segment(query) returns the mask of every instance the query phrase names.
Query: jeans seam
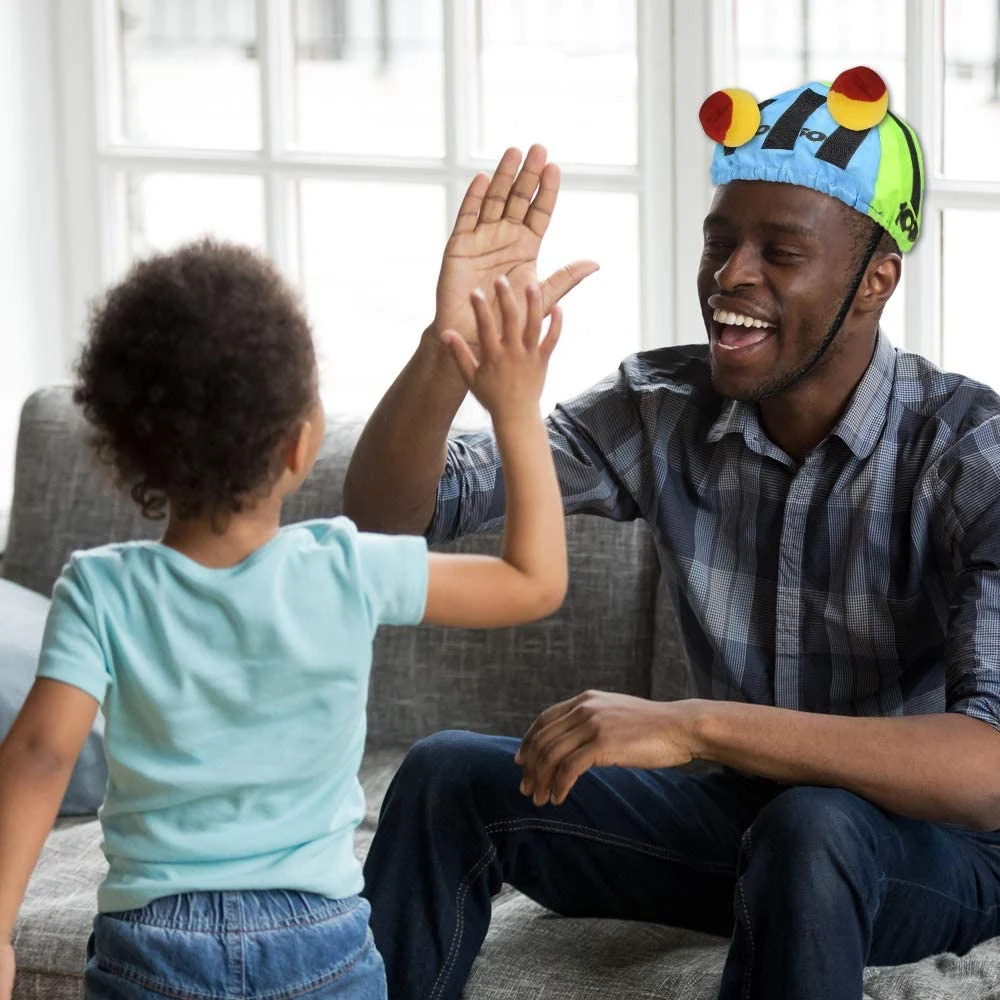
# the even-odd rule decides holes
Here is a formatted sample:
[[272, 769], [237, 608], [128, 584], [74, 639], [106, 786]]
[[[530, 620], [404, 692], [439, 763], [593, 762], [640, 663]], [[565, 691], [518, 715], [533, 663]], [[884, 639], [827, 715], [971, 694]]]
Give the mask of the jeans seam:
[[479, 871], [496, 855], [496, 847], [491, 841], [488, 849], [464, 877], [456, 895], [456, 924], [447, 958], [434, 984], [429, 1000], [434, 1000], [443, 990], [445, 985], [450, 977], [452, 967], [457, 956], [464, 930], [464, 913], [462, 905], [467, 894], [471, 880], [478, 875]]
[[[588, 839], [614, 847], [633, 850], [668, 861], [678, 861], [698, 870], [715, 873], [725, 873], [733, 870], [731, 865], [697, 862], [676, 852], [617, 835], [610, 835], [594, 829], [564, 821], [539, 818], [497, 821], [483, 827], [487, 835], [500, 830], [517, 831], [532, 829]], [[496, 854], [496, 846], [491, 841], [488, 849], [475, 863], [462, 879], [455, 897], [456, 913], [456, 926], [445, 962], [440, 971], [429, 996], [429, 1000], [436, 1000], [442, 992], [449, 977], [460, 946], [464, 928], [464, 913], [462, 906], [471, 881]]]
[[936, 896], [947, 900], [962, 909], [984, 915], [990, 914], [1000, 909], [1000, 903], [995, 903], [985, 908], [969, 905], [952, 895], [929, 886], [916, 882], [891, 876], [883, 876], [884, 881], [906, 886], [924, 891]]
[[[737, 888], [743, 912], [749, 946], [749, 956], [743, 979], [743, 999], [747, 1000], [750, 994], [751, 980], [754, 958], [754, 941], [745, 894], [743, 888], [743, 874], [737, 881]], [[745, 846], [744, 850], [748, 864], [750, 854], [752, 850], [752, 841], [749, 827], [745, 833]]]

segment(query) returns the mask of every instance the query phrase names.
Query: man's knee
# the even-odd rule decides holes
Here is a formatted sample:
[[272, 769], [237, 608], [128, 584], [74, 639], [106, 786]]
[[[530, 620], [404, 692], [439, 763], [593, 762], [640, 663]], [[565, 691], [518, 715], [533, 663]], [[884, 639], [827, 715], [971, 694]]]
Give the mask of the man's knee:
[[859, 876], [874, 866], [878, 835], [873, 826], [873, 805], [855, 794], [842, 789], [807, 786], [799, 786], [784, 791], [765, 806], [744, 836], [743, 847], [746, 863], [764, 859], [769, 868], [790, 870], [809, 878], [821, 878], [824, 872], [843, 874], [847, 870]]
[[428, 800], [443, 797], [450, 800], [500, 784], [509, 784], [516, 767], [513, 761], [515, 742], [462, 730], [448, 730], [439, 732], [418, 741], [411, 747], [393, 780], [387, 799], [403, 796], [408, 799]]

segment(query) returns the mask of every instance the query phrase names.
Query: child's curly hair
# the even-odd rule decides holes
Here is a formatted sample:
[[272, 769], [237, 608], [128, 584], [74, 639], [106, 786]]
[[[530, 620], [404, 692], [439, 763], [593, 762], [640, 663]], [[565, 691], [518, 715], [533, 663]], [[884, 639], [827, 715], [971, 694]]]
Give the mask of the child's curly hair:
[[93, 307], [88, 339], [77, 363], [74, 399], [92, 426], [97, 453], [112, 466], [147, 518], [162, 518], [169, 502], [178, 517], [210, 516], [224, 520], [267, 493], [280, 473], [282, 446], [291, 443], [298, 425], [317, 400], [316, 364], [310, 328], [296, 298], [273, 265], [246, 248], [205, 239], [140, 262]]

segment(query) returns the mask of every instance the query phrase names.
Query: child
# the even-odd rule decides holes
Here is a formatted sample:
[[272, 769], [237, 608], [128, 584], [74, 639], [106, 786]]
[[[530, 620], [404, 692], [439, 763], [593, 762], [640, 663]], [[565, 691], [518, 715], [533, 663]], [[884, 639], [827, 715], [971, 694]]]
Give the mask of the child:
[[566, 547], [560, 494], [538, 403], [547, 364], [562, 324], [556, 309], [543, 342], [540, 290], [529, 288], [525, 321], [504, 278], [496, 286], [502, 322], [499, 332], [482, 294], [473, 295], [481, 361], [456, 332], [443, 334], [470, 389], [491, 414], [503, 459], [507, 514], [502, 558], [428, 554], [424, 538], [362, 534], [344, 517], [278, 528], [282, 501], [301, 485], [314, 464], [325, 431], [311, 334], [294, 298], [273, 267], [246, 250], [205, 240], [137, 265], [96, 311], [79, 365], [75, 397], [96, 432], [96, 442], [147, 516], [169, 514], [161, 541], [116, 544], [74, 554], [55, 587], [36, 683], [0, 751], [0, 1000], [9, 1000], [15, 964], [9, 938], [31, 872], [99, 705], [105, 713], [109, 782], [101, 816], [109, 872], [101, 887], [84, 980], [88, 1000], [170, 997], [384, 997], [384, 971], [370, 933], [353, 837], [365, 807], [357, 776], [365, 743], [365, 704], [376, 626], [425, 622], [472, 628], [510, 625], [549, 615], [562, 603], [566, 587]]

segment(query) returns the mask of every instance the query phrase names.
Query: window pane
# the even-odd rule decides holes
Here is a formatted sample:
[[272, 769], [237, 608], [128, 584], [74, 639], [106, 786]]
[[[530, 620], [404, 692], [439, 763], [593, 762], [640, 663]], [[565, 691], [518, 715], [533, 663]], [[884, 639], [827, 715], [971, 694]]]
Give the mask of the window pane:
[[368, 414], [415, 350], [422, 331], [433, 318], [436, 279], [445, 242], [445, 196], [443, 188], [422, 185], [358, 183], [306, 180], [299, 185], [299, 205], [302, 280], [319, 355], [324, 402], [333, 411]]
[[943, 169], [946, 174], [957, 177], [1000, 180], [1000, 5], [994, 0], [950, 0], [944, 7], [944, 124]]
[[1000, 390], [1000, 344], [991, 325], [982, 320], [982, 295], [970, 292], [970, 285], [980, 283], [980, 274], [969, 275], [969, 250], [992, 238], [1000, 222], [1000, 213], [983, 210], [945, 210], [943, 215], [942, 272], [942, 311], [943, 367], [969, 376]]
[[126, 177], [128, 244], [130, 258], [141, 257], [155, 251], [165, 250], [205, 234], [263, 249], [265, 244], [262, 180], [256, 177], [151, 173]]
[[640, 349], [640, 287], [638, 198], [634, 195], [570, 191], [563, 191], [542, 247], [539, 263], [539, 276], [543, 279], [566, 263], [583, 258], [595, 259], [602, 267], [563, 299], [564, 327], [562, 338], [552, 359], [542, 402], [547, 413], [557, 402], [571, 398], [616, 370], [623, 357]]
[[391, 3], [387, 0], [295, 0], [293, 7], [295, 48], [294, 87], [296, 142], [299, 147], [327, 152], [440, 156], [444, 154], [442, 0], [409, 0], [405, 3]]
[[479, 83], [477, 153], [493, 159], [511, 144], [526, 149], [533, 141], [545, 142], [553, 159], [562, 162], [631, 164], [637, 162], [637, 92], [636, 13], [634, 0], [505, 0], [501, 3], [477, 0], [473, 5], [477, 43], [473, 70]]
[[890, 107], [898, 114], [905, 114], [905, 0], [885, 0], [878, 4], [877, 30], [869, 30], [873, 25], [871, 0], [749, 0], [732, 4], [737, 58], [736, 79], [727, 83], [749, 89], [760, 101], [813, 80], [832, 81], [841, 71], [860, 64], [869, 65], [885, 79], [890, 91]]
[[124, 140], [143, 144], [222, 149], [257, 149], [261, 144], [260, 97], [255, 0], [118, 0], [118, 15], [121, 70], [121, 122], [117, 124]]

